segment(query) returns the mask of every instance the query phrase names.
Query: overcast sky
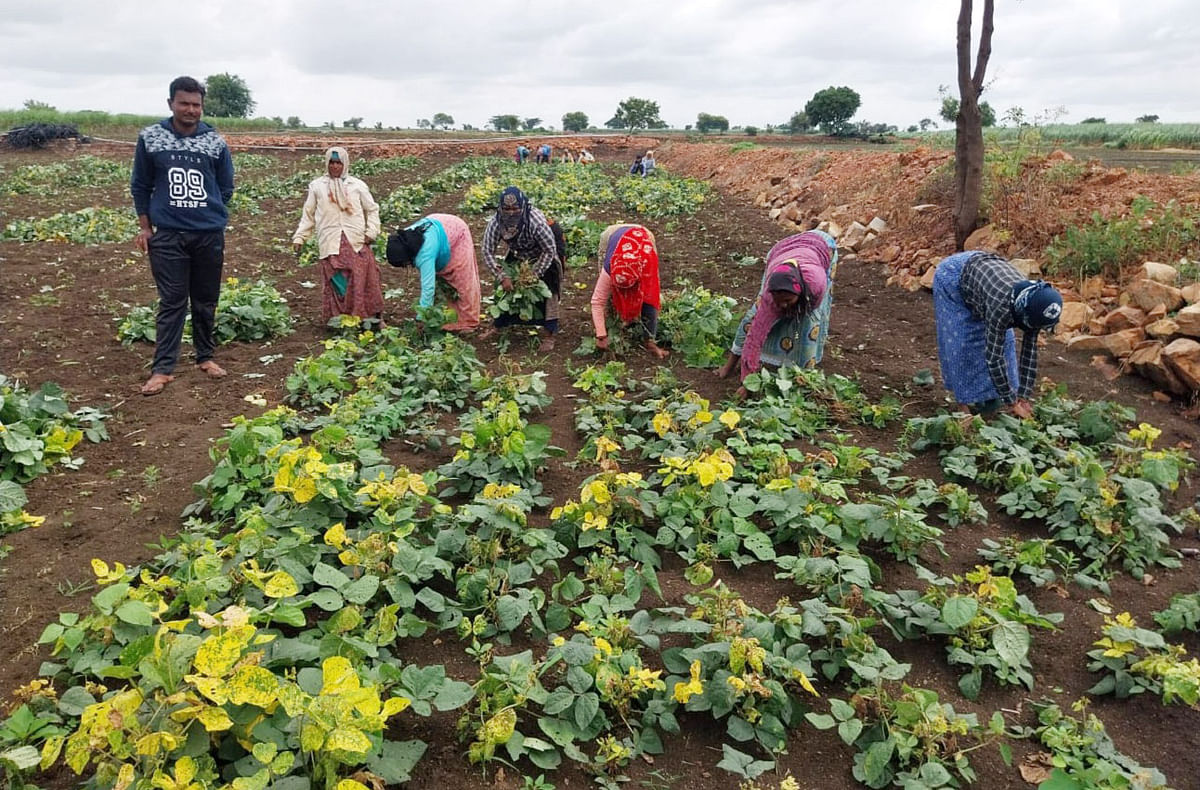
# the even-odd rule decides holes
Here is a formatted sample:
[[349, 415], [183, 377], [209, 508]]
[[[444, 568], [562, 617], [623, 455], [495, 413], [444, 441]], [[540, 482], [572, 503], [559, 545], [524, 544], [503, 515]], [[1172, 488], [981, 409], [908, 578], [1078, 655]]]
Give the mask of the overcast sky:
[[[230, 72], [247, 80], [261, 116], [298, 116], [309, 126], [361, 115], [368, 125], [409, 126], [440, 111], [481, 128], [493, 114], [511, 113], [559, 126], [564, 112], [584, 111], [595, 126], [610, 118], [618, 102], [632, 95], [659, 101], [662, 119], [676, 128], [694, 122], [699, 111], [726, 116], [732, 125], [782, 123], [825, 86], [852, 86], [863, 99], [856, 119], [906, 125], [937, 116], [939, 84], [955, 85], [956, 0], [429, 0], [423, 2], [374, 0], [204, 0], [200, 2], [0, 0], [0, 108], [19, 108], [27, 98], [47, 102], [61, 109], [166, 114], [167, 85], [174, 76]], [[1066, 107], [1065, 123], [1097, 115], [1115, 123], [1151, 113], [1174, 122], [1200, 122], [1200, 4], [1193, 0], [999, 0], [985, 97], [1000, 115], [1017, 105], [1031, 118], [1050, 108]]]

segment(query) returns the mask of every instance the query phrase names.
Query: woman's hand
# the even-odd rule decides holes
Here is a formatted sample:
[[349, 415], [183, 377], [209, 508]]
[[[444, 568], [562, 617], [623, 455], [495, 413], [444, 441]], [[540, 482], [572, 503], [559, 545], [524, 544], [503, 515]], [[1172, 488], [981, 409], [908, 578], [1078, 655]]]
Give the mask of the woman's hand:
[[504, 276], [501, 282], [502, 290], [508, 291], [512, 291], [514, 287], [512, 279], [508, 276]]
[[292, 244], [294, 254], [298, 257], [300, 256], [304, 245], [300, 242], [293, 242], [293, 246]]
[[740, 386], [734, 395], [735, 399], [739, 401], [743, 401], [749, 397], [749, 393], [745, 386]]
[[609, 341], [608, 336], [600, 336], [596, 338], [595, 346], [599, 350], [607, 350], [609, 347]]
[[1011, 407], [1011, 413], [1021, 419], [1030, 419], [1033, 415], [1033, 407], [1029, 400], [1019, 398]]

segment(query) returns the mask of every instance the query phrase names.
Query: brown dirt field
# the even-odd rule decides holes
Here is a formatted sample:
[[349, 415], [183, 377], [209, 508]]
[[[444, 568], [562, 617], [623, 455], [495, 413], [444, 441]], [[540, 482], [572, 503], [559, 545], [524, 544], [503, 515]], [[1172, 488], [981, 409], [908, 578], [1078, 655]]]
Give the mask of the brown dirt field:
[[[295, 334], [269, 344], [223, 346], [216, 357], [231, 375], [211, 381], [182, 359], [177, 380], [152, 399], [137, 394], [152, 352], [145, 346], [124, 349], [116, 340], [114, 317], [127, 305], [149, 303], [155, 294], [147, 266], [125, 243], [94, 246], [0, 243], [5, 286], [0, 292], [0, 370], [35, 387], [45, 380], [60, 383], [80, 405], [108, 404], [110, 441], [80, 448], [86, 463], [77, 471], [56, 471], [28, 485], [29, 511], [49, 516], [44, 526], [2, 538], [12, 552], [0, 562], [0, 690], [5, 694], [34, 675], [43, 656], [36, 638], [57, 612], [86, 607], [91, 557], [137, 564], [156, 553], [153, 543], [179, 529], [179, 512], [196, 498], [190, 487], [212, 469], [207, 449], [234, 415], [259, 413], [244, 397], [258, 394], [277, 404], [294, 360], [311, 352], [325, 334], [319, 320], [319, 291], [299, 286], [314, 275], [275, 246], [291, 234], [300, 206], [264, 200], [265, 215], [228, 233], [226, 275], [269, 278], [286, 295], [297, 321]], [[749, 303], [761, 274], [757, 266], [739, 267], [730, 261], [744, 255], [762, 256], [785, 233], [752, 201], [773, 179], [806, 174], [820, 157], [811, 207], [848, 204], [852, 214], [899, 212], [912, 205], [927, 174], [946, 159], [937, 152], [800, 153], [770, 149], [730, 155], [713, 147], [671, 142], [656, 149], [661, 166], [710, 180], [722, 195], [671, 230], [655, 228], [664, 262], [664, 288], [684, 276]], [[948, 403], [941, 388], [911, 386], [916, 371], [937, 368], [929, 295], [884, 286], [890, 268], [864, 258], [840, 267], [826, 369], [859, 377], [869, 395], [900, 392], [907, 416], [930, 415]], [[1096, 637], [1102, 618], [1085, 604], [1090, 594], [1073, 586], [1064, 598], [1050, 590], [1026, 590], [1041, 611], [1063, 611], [1067, 628], [1035, 636], [1033, 659], [1038, 685], [1033, 695], [988, 683], [976, 704], [961, 699], [939, 644], [880, 640], [898, 659], [914, 663], [910, 683], [936, 689], [960, 711], [1019, 710], [1009, 720], [1029, 722], [1027, 699], [1051, 696], [1066, 706], [1093, 684], [1082, 657]], [[1177, 788], [1200, 788], [1200, 751], [1192, 734], [1200, 723], [1200, 711], [1165, 706], [1147, 696], [1130, 700], [1097, 699], [1092, 706], [1120, 748], [1146, 765], [1157, 765]], [[588, 302], [592, 272], [569, 269], [564, 286], [563, 329], [554, 352], [543, 354], [514, 341], [510, 354], [525, 368], [545, 370], [554, 401], [542, 418], [570, 458], [583, 443], [573, 430], [570, 366], [580, 366], [570, 353], [591, 330]], [[1159, 404], [1146, 383], [1126, 377], [1110, 382], [1096, 375], [1086, 359], [1052, 344], [1043, 351], [1041, 374], [1085, 398], [1109, 398], [1136, 408], [1140, 417], [1163, 428], [1162, 445], [1200, 440], [1196, 423], [1176, 404]], [[632, 786], [701, 790], [737, 787], [737, 779], [717, 768], [724, 726], [698, 720], [682, 722], [685, 735], [666, 741], [667, 752], [650, 764], [631, 765]], [[430, 742], [412, 787], [521, 787], [511, 772], [484, 776], [469, 767], [454, 736], [454, 713], [406, 719], [391, 734]], [[779, 776], [791, 772], [804, 788], [828, 790], [857, 787], [850, 773], [853, 752], [833, 735], [805, 727], [793, 733], [789, 753], [778, 758]], [[1090, 175], [1058, 218], [1031, 217], [1025, 244], [1035, 244], [1051, 227], [1093, 209], [1116, 210], [1135, 192], [1164, 195], [1196, 190], [1195, 181], [1127, 173], [1105, 185], [1103, 174]], [[1123, 576], [1114, 579], [1112, 599], [1144, 620], [1175, 593], [1197, 591], [1197, 560], [1185, 559], [1182, 570], [1157, 572], [1154, 584], [1144, 587]], [[947, 558], [923, 557], [928, 567], [947, 574], [971, 568], [982, 537], [1041, 532], [1000, 515], [985, 495], [993, 519], [987, 526], [946, 532]], [[931, 258], [950, 251], [945, 222], [931, 228], [896, 220], [892, 240], [913, 267], [918, 249]], [[448, 635], [410, 644], [405, 661], [446, 664], [449, 674], [471, 680], [476, 669]], [[748, 600], [767, 605], [788, 592], [767, 567], [751, 567], [726, 577]], [[460, 150], [424, 151], [421, 168], [370, 180], [376, 195], [439, 170], [463, 154]], [[1028, 787], [993, 751], [971, 756], [984, 789]], [[669, 359], [670, 368], [714, 401], [730, 396], [737, 385]], [[558, 501], [575, 493], [583, 473], [555, 465], [545, 477], [546, 493]], [[655, 142], [640, 139], [592, 146], [600, 160], [622, 162]], [[915, 585], [910, 568], [880, 556], [886, 589]], [[1, 221], [50, 211], [52, 199], [7, 202]], [[900, 428], [862, 431], [860, 440], [885, 449], [896, 445]], [[126, 205], [127, 192], [120, 186], [84, 197], [98, 205]], [[592, 786], [586, 774], [568, 769], [551, 778], [560, 789]], [[664, 590], [684, 593], [680, 564], [668, 562], [661, 576]], [[414, 288], [414, 274], [384, 266], [384, 287]], [[57, 156], [44, 153], [0, 155], [4, 169]], [[938, 478], [937, 460], [928, 455], [916, 458], [911, 473]], [[387, 446], [403, 463], [438, 463], [436, 455], [411, 456], [403, 446]], [[412, 314], [407, 303], [391, 301], [384, 319], [401, 322]], [[428, 210], [453, 212], [460, 195], [441, 196]], [[1178, 508], [1190, 504], [1198, 488], [1192, 481], [1174, 499]], [[480, 358], [497, 365], [495, 348], [476, 341]], [[628, 359], [632, 371], [653, 366], [640, 351]], [[44, 286], [52, 286], [55, 304], [35, 298]], [[1179, 539], [1176, 545], [1200, 546], [1194, 532]], [[73, 777], [56, 774], [50, 784], [68, 787]], [[477, 215], [468, 220], [478, 239], [484, 223]], [[269, 353], [284, 356], [266, 367], [258, 359]], [[1030, 746], [1015, 742], [1017, 761]], [[300, 154], [282, 153], [284, 164]]]

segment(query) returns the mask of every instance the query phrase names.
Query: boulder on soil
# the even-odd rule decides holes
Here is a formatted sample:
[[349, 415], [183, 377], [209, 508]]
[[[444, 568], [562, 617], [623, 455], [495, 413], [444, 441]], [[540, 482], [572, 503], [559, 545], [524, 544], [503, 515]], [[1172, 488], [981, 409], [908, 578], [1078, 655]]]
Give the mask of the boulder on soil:
[[1155, 342], [1144, 346], [1133, 351], [1127, 361], [1131, 369], [1137, 374], [1147, 379], [1166, 391], [1179, 395], [1186, 394], [1187, 389], [1169, 365], [1164, 354], [1164, 345], [1160, 342]]
[[1142, 264], [1141, 271], [1142, 277], [1161, 283], [1168, 285], [1175, 285], [1178, 279], [1179, 274], [1177, 269], [1173, 266], [1157, 262], [1147, 261]]
[[1200, 303], [1187, 305], [1177, 313], [1174, 319], [1178, 326], [1179, 333], [1192, 337], [1200, 337]]
[[1171, 369], [1190, 391], [1200, 390], [1200, 342], [1186, 338], [1180, 338], [1172, 342], [1163, 349], [1163, 353]]
[[1145, 323], [1146, 317], [1144, 311], [1135, 307], [1125, 306], [1114, 309], [1103, 317], [1104, 331], [1108, 333], [1120, 331], [1141, 326]]
[[1181, 294], [1189, 305], [1200, 303], [1200, 283], [1194, 283], [1181, 288]]
[[1018, 258], [1014, 258], [1008, 262], [1027, 279], [1035, 279], [1041, 277], [1041, 272], [1040, 263], [1034, 259]]
[[839, 247], [854, 251], [858, 249], [866, 239], [867, 233], [867, 227], [856, 221], [849, 226], [841, 236], [837, 237]]
[[[933, 282], [936, 270], [936, 266], [932, 266], [927, 269], [920, 279], [920, 285], [927, 290], [932, 291], [933, 287]], [[1061, 318], [1060, 320], [1060, 326], [1061, 324]]]
[[1000, 242], [995, 227], [990, 223], [977, 229], [970, 234], [965, 241], [963, 250], [972, 250], [995, 251], [999, 249]]
[[1058, 325], [1059, 331], [1077, 331], [1084, 327], [1093, 316], [1094, 312], [1091, 306], [1082, 302], [1065, 302], [1062, 307], [1062, 312], [1060, 316]]
[[1169, 313], [1186, 304], [1179, 289], [1147, 278], [1142, 278], [1131, 284], [1127, 290], [1130, 302], [1145, 311], [1149, 311], [1162, 304]]
[[1083, 281], [1080, 290], [1081, 297], [1086, 300], [1091, 299], [1098, 299], [1103, 295], [1103, 291], [1105, 284], [1104, 278], [1098, 274]]
[[842, 226], [832, 220], [824, 220], [817, 225], [817, 229], [827, 233], [837, 239], [842, 235], [843, 231]]
[[1180, 333], [1180, 328], [1178, 323], [1174, 320], [1170, 318], [1162, 318], [1147, 325], [1145, 329], [1148, 336], [1157, 339], [1164, 339]]
[[1081, 335], [1070, 339], [1067, 344], [1068, 349], [1089, 352], [1103, 352], [1117, 358], [1125, 357], [1131, 353], [1135, 345], [1145, 339], [1145, 332], [1139, 327], [1124, 330], [1110, 334], [1097, 336]]
[[774, 221], [778, 219], [782, 213], [782, 209], [777, 207], [771, 209], [768, 214], [769, 220]]
[[883, 233], [888, 227], [887, 222], [878, 216], [874, 216], [867, 225], [868, 230], [872, 231], [877, 234]]

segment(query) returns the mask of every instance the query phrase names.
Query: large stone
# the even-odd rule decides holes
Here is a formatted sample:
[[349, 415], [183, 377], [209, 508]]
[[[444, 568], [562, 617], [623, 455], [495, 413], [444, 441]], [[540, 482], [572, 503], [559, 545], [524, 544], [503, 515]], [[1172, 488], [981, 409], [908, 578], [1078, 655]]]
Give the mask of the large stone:
[[865, 241], [867, 234], [867, 227], [856, 221], [850, 225], [840, 237], [837, 237], [838, 247], [856, 251], [861, 244]]
[[1169, 285], [1175, 285], [1178, 279], [1178, 270], [1171, 265], [1150, 261], [1142, 263], [1141, 272], [1143, 277], [1157, 282]]
[[1058, 325], [1059, 331], [1077, 331], [1084, 327], [1093, 316], [1094, 312], [1090, 305], [1082, 302], [1065, 302], [1062, 307], [1062, 312], [1060, 316]]
[[912, 206], [911, 210], [917, 214], [924, 214], [939, 210], [941, 206], [934, 204], [919, 204]]
[[1041, 271], [1040, 264], [1036, 259], [1014, 258], [1008, 262], [1027, 279], [1041, 278]]
[[769, 211], [769, 220], [774, 221], [778, 219], [782, 213], [782, 209], [777, 207], [773, 208]]
[[1180, 338], [1172, 342], [1163, 349], [1163, 353], [1171, 369], [1190, 391], [1200, 390], [1200, 342], [1186, 338]]
[[868, 230], [872, 231], [877, 234], [883, 233], [888, 227], [887, 222], [878, 216], [874, 216], [867, 225]]
[[1180, 395], [1185, 394], [1187, 389], [1179, 378], [1168, 364], [1164, 355], [1164, 346], [1160, 341], [1137, 348], [1127, 359], [1128, 366], [1137, 374], [1151, 381], [1164, 390]]
[[1178, 323], [1174, 320], [1170, 318], [1163, 318], [1150, 324], [1145, 327], [1146, 332], [1149, 337], [1160, 339], [1164, 339], [1176, 334], [1180, 334], [1180, 328]]
[[783, 209], [782, 218], [789, 222], [798, 223], [803, 214], [803, 210], [798, 203], [792, 203]]
[[994, 225], [989, 223], [973, 231], [966, 239], [963, 249], [968, 250], [997, 251], [999, 247], [999, 242]]
[[1104, 278], [1098, 274], [1083, 281], [1081, 285], [1080, 292], [1083, 299], [1098, 299], [1103, 295], [1103, 291], [1105, 284]]
[[1189, 305], [1200, 303], [1200, 283], [1194, 283], [1181, 288], [1181, 294]]
[[877, 258], [881, 263], [890, 264], [899, 258], [902, 251], [900, 245], [892, 244], [877, 253]]
[[1103, 319], [1105, 332], [1111, 333], [1142, 326], [1145, 322], [1145, 314], [1142, 310], [1135, 307], [1126, 306], [1117, 308], [1105, 315]]
[[1147, 278], [1142, 278], [1131, 284], [1127, 290], [1131, 303], [1145, 311], [1149, 311], [1162, 304], [1169, 313], [1186, 304], [1179, 289]]
[[1200, 303], [1187, 305], [1177, 313], [1174, 319], [1178, 326], [1180, 333], [1192, 337], [1200, 337]]
[[927, 290], [932, 291], [934, 278], [936, 269], [936, 266], [932, 266], [927, 269], [920, 279], [920, 285]]
[[1099, 336], [1080, 335], [1071, 339], [1067, 344], [1067, 349], [1089, 352], [1103, 352], [1119, 359], [1130, 354], [1136, 344], [1145, 339], [1145, 332], [1139, 327]]

